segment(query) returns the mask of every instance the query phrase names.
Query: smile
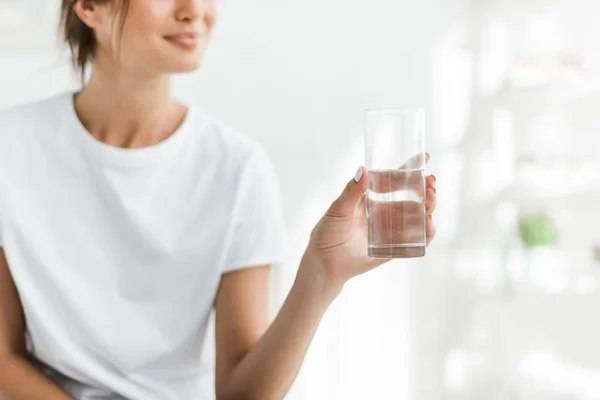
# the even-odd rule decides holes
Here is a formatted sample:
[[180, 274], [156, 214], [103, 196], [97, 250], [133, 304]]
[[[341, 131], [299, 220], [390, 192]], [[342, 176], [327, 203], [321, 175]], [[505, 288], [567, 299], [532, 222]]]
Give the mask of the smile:
[[166, 40], [173, 44], [186, 49], [193, 49], [197, 47], [201, 40], [202, 36], [198, 34], [194, 33], [185, 33], [181, 34], [169, 36], [165, 36]]

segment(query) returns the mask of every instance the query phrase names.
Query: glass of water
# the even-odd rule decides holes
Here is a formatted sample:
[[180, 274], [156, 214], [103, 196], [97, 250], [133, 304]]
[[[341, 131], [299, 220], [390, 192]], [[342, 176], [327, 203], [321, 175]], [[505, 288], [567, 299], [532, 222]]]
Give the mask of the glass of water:
[[424, 256], [426, 251], [425, 176], [426, 157], [425, 148], [425, 112], [421, 109], [406, 109], [394, 107], [383, 107], [365, 110], [365, 142], [366, 164], [370, 177], [370, 183], [366, 195], [368, 223], [368, 255], [375, 258], [407, 258]]

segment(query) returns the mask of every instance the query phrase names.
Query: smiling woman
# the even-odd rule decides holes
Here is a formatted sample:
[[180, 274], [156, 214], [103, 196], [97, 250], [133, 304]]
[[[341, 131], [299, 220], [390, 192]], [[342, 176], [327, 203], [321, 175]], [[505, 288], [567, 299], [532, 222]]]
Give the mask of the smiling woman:
[[[201, 354], [211, 312], [215, 310], [215, 395], [219, 399], [283, 399], [292, 385], [322, 316], [348, 280], [387, 262], [368, 256], [364, 194], [369, 184], [369, 172], [361, 167], [334, 202], [313, 231], [289, 295], [274, 322], [268, 325], [268, 288], [270, 268], [286, 260], [286, 236], [276, 172], [260, 145], [194, 106], [181, 103], [171, 95], [172, 73], [193, 71], [200, 65], [216, 19], [216, 0], [150, 0], [122, 1], [64, 0], [63, 5], [63, 31], [78, 69], [92, 68], [81, 89], [0, 112], [0, 390], [14, 400], [42, 399], [47, 400], [200, 399], [204, 375]], [[435, 207], [435, 191], [429, 190], [426, 209], [430, 215]], [[432, 189], [436, 182], [430, 176], [426, 183]], [[435, 230], [428, 225], [428, 243]]]
[[[171, 2], [160, 2], [120, 0], [88, 0], [82, 1], [62, 0], [61, 13], [63, 36], [73, 52], [75, 63], [84, 76], [86, 66], [96, 58], [99, 52], [104, 52], [103, 58], [115, 60], [133, 67], [142, 63], [170, 72], [185, 72], [196, 69], [205, 49], [216, 18], [215, 0], [204, 1], [202, 25], [193, 14], [185, 24], [174, 24], [168, 13]], [[186, 55], [176, 53], [173, 47], [186, 50]], [[175, 45], [169, 48], [165, 44]]]

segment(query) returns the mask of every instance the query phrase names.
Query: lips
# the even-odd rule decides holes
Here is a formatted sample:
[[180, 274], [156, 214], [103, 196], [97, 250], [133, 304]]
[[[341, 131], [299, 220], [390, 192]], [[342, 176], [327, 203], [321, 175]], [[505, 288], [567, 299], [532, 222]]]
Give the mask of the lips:
[[175, 45], [189, 49], [195, 48], [199, 43], [202, 37], [199, 33], [183, 33], [180, 34], [165, 36], [166, 40]]

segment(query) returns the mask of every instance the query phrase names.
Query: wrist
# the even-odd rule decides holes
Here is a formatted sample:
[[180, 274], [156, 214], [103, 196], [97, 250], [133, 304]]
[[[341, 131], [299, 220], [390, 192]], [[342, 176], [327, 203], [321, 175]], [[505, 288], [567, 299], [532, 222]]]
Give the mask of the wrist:
[[298, 288], [312, 297], [327, 302], [331, 302], [339, 295], [343, 288], [344, 282], [328, 274], [319, 257], [307, 249], [303, 257], [294, 283], [294, 287]]

